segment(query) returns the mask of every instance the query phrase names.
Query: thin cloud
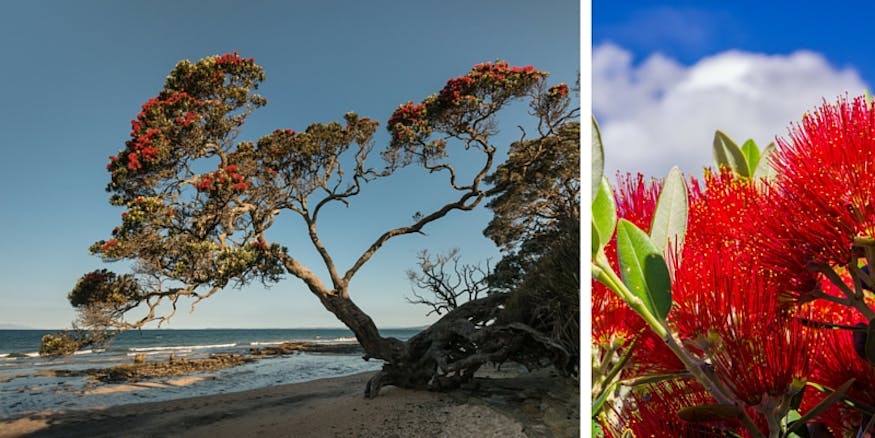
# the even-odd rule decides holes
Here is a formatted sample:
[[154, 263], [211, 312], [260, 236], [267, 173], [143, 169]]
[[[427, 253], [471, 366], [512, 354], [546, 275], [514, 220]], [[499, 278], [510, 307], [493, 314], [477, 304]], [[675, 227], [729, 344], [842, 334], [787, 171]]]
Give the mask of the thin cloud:
[[724, 39], [728, 36], [741, 38], [743, 34], [731, 16], [717, 11], [683, 7], [658, 6], [634, 11], [623, 22], [600, 24], [598, 31], [600, 36], [607, 39], [629, 45], [646, 52], [654, 51], [661, 47], [671, 46], [684, 52], [699, 53], [710, 46], [718, 35]]
[[603, 44], [593, 49], [593, 110], [600, 122], [606, 157], [606, 174], [613, 175], [616, 171], [641, 172], [648, 176], [663, 177], [673, 165], [677, 165], [686, 173], [699, 176], [703, 167], [712, 166], [711, 146], [715, 130], [720, 129], [740, 143], [752, 137], [761, 147], [786, 134], [791, 122], [801, 119], [802, 114], [841, 95], [859, 95], [868, 87], [853, 68], [837, 68], [829, 64], [823, 55], [809, 51], [798, 51], [788, 55], [769, 55], [732, 50], [704, 58], [689, 67], [657, 53], [635, 65], [630, 51], [612, 44]]

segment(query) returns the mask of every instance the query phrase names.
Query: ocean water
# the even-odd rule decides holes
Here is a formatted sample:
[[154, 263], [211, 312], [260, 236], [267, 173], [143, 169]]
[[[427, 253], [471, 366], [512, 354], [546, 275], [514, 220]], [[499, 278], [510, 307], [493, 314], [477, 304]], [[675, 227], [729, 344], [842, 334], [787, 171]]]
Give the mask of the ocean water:
[[[55, 370], [77, 370], [106, 367], [131, 362], [135, 354], [146, 354], [149, 361], [166, 361], [171, 354], [176, 358], [200, 358], [219, 353], [248, 353], [250, 348], [264, 347], [290, 341], [301, 341], [331, 344], [355, 344], [356, 340], [350, 330], [340, 329], [207, 329], [203, 330], [148, 330], [124, 332], [103, 350], [85, 350], [66, 358], [44, 358], [37, 354], [42, 336], [53, 332], [42, 330], [0, 330], [0, 419], [21, 416], [31, 412], [47, 410], [75, 410], [238, 391], [378, 370], [383, 364], [378, 360], [364, 361], [359, 354], [299, 353], [276, 357], [269, 357], [235, 367], [193, 374], [197, 382], [183, 386], [163, 385], [149, 386], [96, 383], [87, 377], [59, 377], [48, 374]], [[404, 340], [416, 334], [420, 329], [385, 329], [380, 334]], [[176, 378], [155, 379], [161, 383]]]

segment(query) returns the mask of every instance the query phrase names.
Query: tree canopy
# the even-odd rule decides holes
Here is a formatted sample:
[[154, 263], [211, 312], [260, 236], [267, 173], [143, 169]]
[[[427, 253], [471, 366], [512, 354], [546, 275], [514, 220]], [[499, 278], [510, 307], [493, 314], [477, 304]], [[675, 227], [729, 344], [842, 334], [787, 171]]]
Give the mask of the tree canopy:
[[[349, 281], [388, 240], [417, 232], [454, 210], [472, 210], [488, 198], [499, 195], [492, 204], [498, 215], [488, 233], [501, 245], [539, 231], [545, 218], [566, 214], [567, 206], [553, 204], [578, 187], [563, 173], [559, 199], [544, 198], [558, 188], [532, 185], [543, 172], [563, 172], [579, 159], [579, 147], [573, 147], [579, 127], [566, 84], [547, 86], [547, 74], [531, 66], [514, 67], [503, 61], [479, 63], [466, 74], [449, 80], [441, 90], [417, 103], [410, 101], [399, 106], [385, 124], [391, 140], [374, 155], [377, 121], [348, 112], [338, 121], [311, 124], [302, 132], [279, 128], [252, 142], [236, 139], [248, 115], [267, 102], [255, 92], [265, 76], [260, 65], [235, 53], [177, 63], [157, 96], [147, 100], [131, 123], [130, 138], [106, 166], [112, 178], [107, 187], [111, 204], [126, 209], [109, 237], [92, 245], [90, 251], [108, 261], [133, 260], [133, 273], [119, 275], [101, 269], [82, 276], [68, 297], [80, 314], [79, 325], [90, 329], [125, 330], [172, 318], [180, 298], [190, 298], [194, 304], [229, 286], [241, 286], [252, 282], [275, 283], [287, 274], [300, 279], [328, 310], [353, 331], [369, 357], [379, 358], [395, 366], [409, 362], [410, 346], [396, 339], [381, 337], [373, 320], [350, 299]], [[326, 205], [351, 202], [369, 182], [389, 176], [406, 166], [419, 166], [428, 172], [445, 174], [454, 199], [414, 217], [409, 224], [388, 230], [378, 236], [347, 268], [337, 265], [320, 237], [317, 223]], [[523, 138], [511, 148], [511, 158], [495, 172], [498, 146], [493, 143], [499, 111], [518, 98], [527, 100], [539, 129], [534, 138]], [[265, 235], [280, 213], [300, 217], [328, 275], [322, 278], [300, 262], [293, 251]], [[449, 146], [464, 151], [467, 163], [478, 163], [474, 173], [459, 172], [447, 153]], [[526, 203], [526, 218], [502, 205]], [[161, 313], [162, 303], [170, 303], [171, 313]], [[144, 310], [132, 321], [126, 316]], [[432, 361], [431, 368], [446, 365]]]

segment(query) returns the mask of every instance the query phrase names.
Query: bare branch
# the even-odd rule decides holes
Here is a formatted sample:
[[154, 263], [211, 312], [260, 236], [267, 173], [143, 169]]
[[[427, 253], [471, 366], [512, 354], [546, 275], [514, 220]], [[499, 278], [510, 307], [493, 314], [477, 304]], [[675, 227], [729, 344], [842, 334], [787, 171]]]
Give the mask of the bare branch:
[[[488, 291], [486, 279], [489, 273], [488, 261], [485, 271], [480, 265], [461, 264], [458, 249], [454, 249], [445, 254], [439, 254], [433, 258], [427, 251], [422, 251], [417, 255], [420, 272], [408, 271], [408, 278], [411, 283], [412, 294], [415, 299], [407, 298], [407, 301], [413, 304], [424, 304], [432, 308], [427, 315], [434, 313], [439, 315], [446, 311], [452, 311], [464, 302], [475, 300]], [[433, 296], [427, 297], [420, 294], [418, 289]], [[452, 263], [452, 269], [447, 268]]]

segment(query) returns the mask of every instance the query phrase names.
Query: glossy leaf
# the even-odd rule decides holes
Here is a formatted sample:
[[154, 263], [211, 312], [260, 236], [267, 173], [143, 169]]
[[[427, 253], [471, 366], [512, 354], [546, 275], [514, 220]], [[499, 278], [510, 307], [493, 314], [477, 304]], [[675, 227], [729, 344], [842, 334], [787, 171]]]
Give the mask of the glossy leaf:
[[[616, 226], [617, 218], [616, 206], [612, 191], [608, 183], [606, 178], [603, 177], [599, 186], [599, 190], [594, 199], [592, 207], [592, 220], [594, 232], [598, 234], [598, 249], [603, 248], [610, 240], [613, 235]], [[595, 234], [593, 238], [595, 241]]]
[[744, 154], [739, 146], [723, 132], [718, 130], [715, 134], [713, 146], [713, 153], [715, 161], [719, 166], [724, 166], [728, 167], [737, 174], [744, 177], [750, 177], [751, 173], [748, 167]]
[[664, 182], [655, 210], [651, 225], [650, 237], [659, 252], [664, 255], [666, 247], [676, 243], [678, 249], [682, 246], [688, 218], [688, 196], [685, 182], [682, 174], [677, 167], [673, 167]]
[[659, 319], [664, 321], [667, 316], [671, 306], [671, 287], [668, 269], [663, 256], [646, 233], [632, 223], [624, 219], [620, 219], [617, 228], [617, 249], [622, 278], [624, 283], [634, 295], [640, 299], [648, 310]]
[[595, 199], [600, 184], [604, 173], [604, 153], [599, 126], [594, 116], [592, 118], [592, 132], [591, 130], [592, 144], [591, 150], [592, 158], [592, 164], [591, 187], [592, 199]]
[[775, 177], [776, 173], [769, 161], [769, 157], [775, 152], [776, 148], [774, 143], [771, 143], [765, 147], [761, 153], [758, 164], [755, 169], [753, 177], [755, 179], [763, 179], [770, 180]]
[[705, 405], [691, 406], [681, 409], [677, 414], [681, 419], [690, 422], [709, 422], [716, 421], [737, 419], [742, 416], [742, 411], [739, 407], [732, 405], [718, 405]]
[[822, 400], [816, 405], [805, 413], [802, 417], [788, 424], [786, 432], [788, 434], [802, 427], [804, 428], [806, 423], [810, 420], [818, 416], [824, 412], [837, 402], [843, 398], [855, 380], [852, 378], [846, 382]]
[[750, 172], [756, 169], [761, 157], [760, 155], [760, 151], [753, 139], [748, 139], [741, 147], [742, 152], [745, 158], [746, 164]]

